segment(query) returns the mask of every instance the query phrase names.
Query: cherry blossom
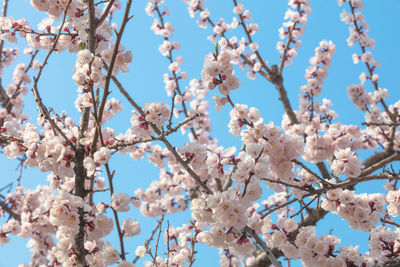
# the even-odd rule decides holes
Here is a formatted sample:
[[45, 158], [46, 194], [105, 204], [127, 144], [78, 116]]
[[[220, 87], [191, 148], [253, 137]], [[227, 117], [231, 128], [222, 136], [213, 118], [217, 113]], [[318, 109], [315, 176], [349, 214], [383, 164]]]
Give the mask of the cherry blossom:
[[[0, 88], [0, 144], [4, 156], [19, 163], [20, 174], [16, 181], [0, 189], [0, 216], [6, 218], [0, 227], [0, 245], [6, 245], [16, 236], [27, 239], [32, 260], [19, 266], [104, 266], [113, 265], [124, 267], [145, 266], [194, 266], [201, 244], [218, 249], [220, 266], [281, 266], [282, 257], [310, 266], [381, 266], [390, 260], [399, 265], [400, 241], [397, 218], [400, 213], [399, 173], [394, 163], [400, 159], [400, 102], [392, 97], [393, 91], [382, 87], [387, 76], [376, 71], [381, 67], [370, 30], [361, 0], [339, 0], [342, 11], [337, 18], [349, 26], [347, 43], [353, 50], [347, 60], [363, 68], [345, 88], [333, 88], [346, 94], [363, 116], [356, 124], [339, 121], [341, 115], [332, 100], [324, 98], [329, 88], [330, 66], [335, 64], [336, 45], [328, 39], [316, 41], [303, 81], [297, 81], [299, 86], [289, 90], [285, 69], [296, 59], [311, 12], [311, 3], [307, 0], [289, 0], [277, 44], [278, 62], [264, 58], [265, 46], [255, 34], [263, 29], [245, 3], [234, 0], [228, 18], [215, 18], [213, 9], [202, 0], [184, 0], [194, 24], [205, 30], [212, 44], [202, 56], [197, 75], [185, 67], [190, 61], [183, 57], [187, 44], [177, 39], [181, 27], [174, 18], [179, 16], [166, 0], [149, 0], [143, 12], [152, 18], [149, 27], [159, 40], [156, 49], [167, 61], [162, 80], [168, 101], [156, 96], [142, 103], [123, 77], [141, 68], [147, 72], [148, 66], [137, 66], [134, 56], [141, 51], [134, 51], [125, 31], [130, 23], [135, 23], [133, 1], [33, 0], [29, 3], [42, 18], [38, 25], [32, 25], [28, 20], [6, 15], [8, 0], [4, 0], [0, 29], [0, 72], [2, 76]], [[67, 55], [74, 61], [69, 76], [74, 85], [75, 111], [60, 111], [48, 102], [42, 87], [46, 66], [55, 53]], [[280, 125], [271, 121], [269, 114], [255, 104], [243, 103], [236, 97], [246, 90], [241, 71], [246, 70], [248, 79], [264, 79], [276, 89], [284, 111]], [[158, 170], [158, 174], [142, 188], [137, 187], [134, 176], [125, 188], [120, 188], [119, 180], [126, 178], [113, 166], [122, 156], [132, 161], [145, 161]], [[343, 220], [345, 226], [368, 234], [368, 251], [358, 245], [344, 246], [345, 236], [320, 232], [317, 225], [328, 213]], [[24, 167], [37, 169], [46, 174], [46, 183], [33, 189], [21, 186]], [[236, 140], [235, 146], [217, 138], [212, 126], [223, 130]], [[357, 185], [382, 179], [386, 184], [367, 193]], [[23, 113], [31, 92], [38, 112], [37, 117]], [[173, 225], [170, 219], [177, 213], [187, 217], [186, 223]], [[227, 119], [225, 124], [213, 123], [214, 108]], [[156, 221], [153, 231], [149, 233], [143, 216]], [[116, 117], [127, 115], [129, 120], [127, 124], [115, 126]], [[129, 238], [142, 245], [130, 248]], [[290, 100], [299, 93], [298, 106]], [[21, 56], [17, 45], [24, 48]], [[133, 172], [144, 176], [140, 169]]]

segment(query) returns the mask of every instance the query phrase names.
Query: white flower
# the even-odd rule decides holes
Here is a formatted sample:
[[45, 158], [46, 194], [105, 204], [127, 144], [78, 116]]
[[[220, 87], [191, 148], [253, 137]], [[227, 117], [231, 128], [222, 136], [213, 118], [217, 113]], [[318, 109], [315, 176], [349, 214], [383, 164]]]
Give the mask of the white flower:
[[260, 157], [261, 152], [262, 148], [263, 147], [259, 145], [254, 143], [251, 143], [246, 145], [246, 152], [249, 154], [255, 159], [259, 157]]
[[102, 253], [104, 259], [107, 266], [110, 265], [117, 263], [120, 258], [120, 256], [118, 252], [115, 248], [113, 248], [109, 242], [106, 242], [106, 244], [103, 248]]
[[106, 147], [101, 147], [99, 150], [94, 153], [94, 161], [100, 164], [107, 164], [111, 157], [111, 154], [108, 148]]
[[90, 93], [83, 93], [85, 94], [78, 95], [76, 102], [75, 100], [75, 105], [77, 108], [79, 110], [86, 107], [90, 107], [94, 104], [93, 103], [92, 97]]
[[136, 221], [132, 221], [129, 217], [128, 219], [125, 219], [121, 227], [124, 232], [124, 236], [128, 237], [132, 237], [139, 234], [141, 229], [140, 226], [139, 222], [135, 220]]
[[386, 197], [386, 199], [389, 203], [388, 207], [387, 208], [388, 212], [390, 215], [395, 217], [399, 215], [400, 213], [400, 205], [399, 201], [400, 197], [400, 190], [396, 190], [398, 191], [389, 191]]
[[104, 213], [108, 207], [109, 206], [102, 202], [98, 203], [96, 206], [96, 210], [98, 214]]
[[93, 58], [92, 54], [88, 49], [84, 49], [79, 51], [77, 57], [77, 61], [81, 64], [87, 64], [91, 62]]
[[291, 232], [295, 231], [296, 230], [298, 226], [297, 222], [293, 219], [291, 218], [287, 218], [284, 223], [284, 227], [285, 231], [290, 233]]
[[233, 10], [234, 13], [237, 14], [242, 14], [244, 12], [244, 8], [243, 4], [239, 4], [235, 6]]
[[93, 175], [96, 169], [96, 166], [94, 160], [90, 157], [86, 157], [83, 162], [83, 164], [87, 172], [88, 177], [89, 176]]
[[136, 249], [135, 253], [138, 257], [143, 258], [146, 254], [146, 248], [143, 246], [138, 246]]
[[58, 226], [63, 224], [64, 220], [66, 220], [68, 212], [68, 208], [64, 205], [62, 204], [58, 204], [58, 205], [51, 208], [50, 211], [50, 223]]
[[9, 232], [13, 235], [16, 235], [20, 233], [21, 231], [21, 223], [14, 219], [10, 219], [5, 225], [4, 223], [3, 230], [5, 232]]
[[72, 78], [78, 85], [82, 85], [85, 84], [85, 75], [81, 74], [83, 73], [77, 72], [72, 76]]
[[270, 242], [272, 247], [281, 247], [285, 242], [285, 238], [283, 233], [279, 231], [274, 231], [272, 234]]
[[205, 74], [209, 76], [210, 77], [215, 77], [219, 74], [221, 73], [221, 67], [219, 63], [220, 62], [214, 61], [206, 61], [204, 66], [204, 70]]
[[129, 195], [122, 193], [118, 193], [116, 196], [114, 193], [111, 199], [111, 207], [117, 211], [121, 212], [125, 212], [129, 211], [129, 205], [131, 198]]
[[9, 158], [13, 159], [18, 157], [19, 152], [19, 148], [16, 142], [11, 142], [9, 145], [5, 146], [3, 150], [5, 155]]

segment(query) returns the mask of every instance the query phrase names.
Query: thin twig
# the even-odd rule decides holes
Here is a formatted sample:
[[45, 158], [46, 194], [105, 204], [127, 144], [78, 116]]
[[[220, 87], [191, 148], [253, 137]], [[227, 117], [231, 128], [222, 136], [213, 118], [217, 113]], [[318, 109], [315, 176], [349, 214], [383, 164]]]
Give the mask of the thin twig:
[[169, 237], [170, 237], [169, 232], [170, 224], [168, 219], [167, 222], [167, 228], [166, 230], [167, 234], [167, 238], [166, 243], [167, 241], [167, 251], [166, 266], [169, 266], [169, 255], [170, 249], [169, 240], [170, 242]]
[[[1, 76], [0, 78], [0, 102], [2, 102], [3, 103], [8, 101], [9, 99], [1, 83]], [[1, 15], [2, 17], [6, 17], [7, 16], [8, 2], [10, 0], [3, 0], [3, 5]], [[0, 41], [0, 69], [1, 71], [3, 67], [2, 64], [2, 60], [4, 41], [2, 38]]]
[[34, 84], [32, 88], [32, 91], [35, 98], [35, 101], [37, 105], [39, 113], [41, 113], [51, 125], [53, 129], [54, 129], [63, 137], [67, 144], [71, 146], [72, 149], [74, 149], [74, 145], [72, 143], [64, 133], [58, 126], [50, 116], [49, 112], [43, 102], [40, 96], [37, 86], [38, 86], [38, 82], [40, 78], [44, 68], [47, 63], [48, 60], [51, 55], [55, 50], [58, 43], [58, 41], [61, 32], [65, 23], [67, 15], [67, 11], [72, 0], [69, 0], [66, 7], [60, 29], [55, 39], [52, 47], [49, 51], [45, 58], [45, 59], [39, 69], [38, 73], [36, 77], [34, 77]]
[[[187, 118], [188, 117], [189, 117], [188, 111], [184, 100], [184, 95], [180, 89], [179, 80], [175, 71], [172, 71], [173, 77], [174, 83], [175, 81], [176, 88], [175, 88], [177, 92], [182, 98], [182, 106], [183, 112]], [[160, 20], [161, 26], [163, 28], [165, 28], [163, 17], [163, 16], [159, 9], [159, 5], [155, 2], [154, 7], [156, 12]], [[174, 61], [172, 55], [172, 50], [169, 50], [168, 55], [167, 57], [171, 65]], [[194, 128], [195, 127], [190, 127], [191, 133], [192, 131], [193, 138], [197, 140], [198, 139], [197, 134]], [[170, 126], [171, 120], [172, 120], [172, 116], [174, 105], [172, 105], [171, 113], [169, 123], [167, 127]], [[176, 94], [174, 93], [172, 100], [174, 103], [174, 101]], [[164, 40], [169, 41], [169, 37], [164, 37]]]
[[300, 166], [308, 172], [315, 177], [323, 184], [327, 186], [331, 186], [332, 184], [327, 181], [323, 179], [317, 174], [314, 172], [304, 164], [300, 161], [295, 159], [296, 160], [293, 160], [294, 163]]
[[162, 222], [163, 222], [162, 220], [158, 230], [158, 233], [156, 241], [155, 251], [154, 255], [154, 259], [153, 263], [157, 266], [155, 267], [158, 267], [158, 263], [156, 261], [158, 250], [159, 242], [161, 234], [162, 228]]
[[[158, 221], [156, 226], [153, 229], [148, 239], [144, 242], [146, 248], [146, 250], [148, 246], [152, 240], [154, 236], [154, 235], [158, 228], [160, 228], [162, 223], [164, 219], [164, 214], [163, 214]], [[139, 257], [140, 256], [136, 256], [132, 262], [135, 263], [138, 261]], [[169, 221], [168, 224], [169, 226]]]
[[[173, 145], [164, 137], [161, 140], [166, 146], [168, 150], [172, 153], [175, 158], [196, 182], [201, 188], [203, 188], [206, 193], [211, 194], [212, 194], [212, 192], [199, 177], [188, 164], [187, 162], [183, 160], [181, 156], [180, 156]], [[142, 108], [132, 99], [128, 93], [123, 87], [122, 85], [115, 76], [111, 76], [114, 82], [120, 91], [125, 97], [132, 106], [139, 112], [142, 117], [146, 117], [146, 115]], [[162, 133], [158, 127], [153, 124], [149, 122], [149, 124], [157, 135], [161, 135]]]
[[386, 220], [382, 218], [381, 217], [380, 221], [385, 224], [388, 224], [396, 226], [398, 228], [400, 228], [400, 224], [396, 223], [392, 221]]
[[[242, 14], [238, 14], [240, 20], [240, 24], [241, 24], [244, 31], [247, 37], [249, 44], [253, 43], [253, 41], [245, 23], [243, 18]], [[270, 69], [269, 68], [266, 64], [265, 61], [260, 54], [258, 50], [254, 51], [255, 55], [256, 55], [258, 60], [264, 69], [269, 73], [270, 73]], [[233, 0], [235, 7], [238, 5], [237, 2], [237, 0]]]
[[159, 141], [171, 134], [175, 132], [183, 126], [201, 115], [197, 114], [196, 114], [192, 116], [187, 118], [183, 121], [178, 124], [173, 128], [161, 133], [160, 135], [148, 138], [131, 141], [121, 142], [117, 142], [113, 145], [107, 147], [110, 149], [117, 149], [122, 147], [126, 147], [141, 143], [145, 143], [155, 141]]
[[196, 253], [195, 249], [195, 245], [197, 241], [197, 235], [201, 232], [197, 230], [195, 226], [193, 229], [194, 229], [193, 237], [191, 239], [191, 249], [189, 257], [189, 262], [188, 267], [192, 267], [195, 261], [195, 257], [194, 256]]
[[97, 142], [98, 136], [100, 132], [99, 128], [102, 121], [102, 118], [107, 98], [110, 92], [109, 90], [110, 82], [117, 56], [119, 52], [119, 47], [126, 25], [131, 18], [129, 14], [132, 2], [131, 0], [128, 0], [126, 6], [124, 16], [119, 30], [117, 34], [117, 38], [114, 47], [113, 52], [110, 63], [107, 69], [107, 74], [104, 87], [103, 96], [100, 105], [98, 113], [98, 120], [97, 125], [98, 127], [93, 138], [92, 149], [94, 149]]
[[[237, 168], [237, 164], [235, 164], [232, 169], [232, 170], [229, 175], [223, 187], [223, 191], [225, 191], [231, 186], [232, 182], [232, 175], [234, 174], [238, 167]], [[245, 151], [246, 147], [245, 143], [244, 145], [243, 143], [242, 146], [240, 150], [241, 151]]]
[[[353, 16], [353, 22], [355, 29], [359, 35], [363, 35], [363, 33], [360, 26], [358, 25], [357, 21], [358, 21], [355, 13], [355, 9], [352, 4], [351, 1], [347, 1], [350, 7], [352, 16]], [[364, 62], [367, 68], [369, 73], [369, 77], [370, 77], [374, 87], [376, 91], [379, 91], [378, 81], [372, 81], [373, 71], [374, 73], [374, 68], [372, 67], [371, 66], [369, 62]], [[394, 124], [395, 122], [396, 124], [396, 119], [393, 113], [391, 113], [383, 98], [379, 101], [381, 103], [385, 111]], [[357, 41], [359, 44], [361, 48], [363, 54], [367, 52], [366, 51], [365, 47], [361, 43], [359, 38]]]
[[[287, 54], [289, 49], [290, 43], [291, 43], [293, 39], [292, 37], [293, 31], [295, 28], [297, 24], [297, 22], [294, 22], [292, 26], [289, 31], [286, 44], [283, 52], [279, 66], [279, 73], [282, 74], [282, 73], [286, 59], [287, 59]], [[299, 12], [300, 11], [301, 3], [300, 1], [297, 5], [297, 12]]]
[[307, 188], [300, 187], [296, 185], [291, 184], [278, 180], [274, 180], [266, 178], [260, 178], [260, 180], [262, 180], [273, 183], [284, 185], [288, 187], [289, 188], [296, 188], [303, 191], [306, 191], [310, 193], [312, 192]]

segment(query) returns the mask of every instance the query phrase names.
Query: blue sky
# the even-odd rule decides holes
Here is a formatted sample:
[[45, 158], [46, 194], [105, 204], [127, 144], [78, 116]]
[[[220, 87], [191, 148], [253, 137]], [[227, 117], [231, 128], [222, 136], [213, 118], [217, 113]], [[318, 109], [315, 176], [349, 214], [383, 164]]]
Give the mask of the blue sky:
[[[351, 54], [361, 52], [358, 46], [348, 47], [346, 40], [348, 33], [347, 25], [340, 21], [340, 14], [343, 8], [338, 7], [337, 1], [315, 0], [311, 4], [312, 11], [298, 55], [293, 64], [284, 70], [284, 83], [293, 106], [297, 107], [300, 86], [306, 83], [304, 76], [310, 57], [314, 55], [314, 48], [324, 39], [333, 41], [336, 46], [336, 53], [333, 58], [328, 77], [325, 81], [322, 95], [318, 99], [327, 98], [331, 99], [339, 116], [338, 121], [359, 125], [363, 120], [363, 113], [356, 109], [347, 96], [346, 89], [348, 85], [359, 83], [358, 75], [365, 70], [365, 66], [353, 64]], [[134, 1], [132, 11], [134, 18], [129, 22], [122, 42], [126, 49], [132, 49], [133, 62], [130, 66], [130, 73], [119, 75], [121, 81], [138, 103], [165, 101], [170, 102], [165, 92], [162, 75], [168, 71], [169, 62], [158, 51], [158, 47], [163, 41], [160, 36], [155, 36], [150, 29], [153, 18], [147, 16], [144, 10], [146, 1]], [[388, 0], [385, 1], [365, 1], [365, 8], [363, 12], [370, 27], [369, 36], [375, 39], [376, 45], [373, 55], [383, 66], [376, 71], [380, 77], [380, 86], [390, 91], [389, 104], [400, 99], [400, 69], [398, 65], [400, 54], [395, 50], [400, 40], [396, 27], [400, 1]], [[200, 77], [204, 56], [213, 50], [213, 44], [205, 38], [212, 32], [210, 28], [205, 30], [198, 28], [195, 20], [190, 18], [185, 4], [180, 0], [171, 0], [166, 3], [172, 15], [166, 19], [174, 25], [175, 31], [172, 40], [181, 42], [181, 49], [174, 52], [174, 56], [182, 56], [185, 62], [180, 66], [188, 75], [189, 79]], [[77, 121], [80, 115], [74, 105], [76, 94], [76, 86], [71, 79], [76, 56], [65, 53], [52, 56], [40, 82], [39, 87], [44, 103], [58, 112], [64, 110]], [[252, 11], [253, 21], [260, 25], [260, 31], [252, 37], [260, 46], [260, 51], [264, 58], [272, 64], [279, 64], [279, 55], [275, 47], [278, 40], [278, 30], [282, 24], [287, 5], [286, 1], [264, 0], [266, 1], [242, 1], [246, 7]], [[236, 72], [242, 81], [241, 87], [233, 92], [231, 96], [234, 102], [257, 107], [266, 122], [272, 121], [279, 126], [284, 109], [278, 100], [278, 94], [272, 85], [262, 78], [258, 78], [254, 81], [246, 79], [246, 73], [237, 68]], [[158, 175], [158, 170], [143, 160], [135, 163], [130, 157], [116, 156], [110, 163], [112, 168], [116, 170], [116, 191], [132, 194], [136, 187], [146, 188]], [[336, 215], [329, 215], [317, 228], [317, 234], [327, 234], [332, 227], [333, 233], [343, 239], [341, 244], [354, 245], [360, 243], [361, 251], [367, 251], [368, 235], [351, 230]], [[212, 135], [219, 138], [220, 144], [226, 147], [233, 146], [240, 146], [240, 140], [229, 134], [227, 126], [229, 120], [228, 107], [217, 113], [209, 96], [213, 130]], [[22, 262], [29, 262], [29, 254], [25, 246], [26, 241], [18, 238], [12, 240], [9, 244], [0, 248], [0, 267], [14, 266]], [[10, 1], [9, 15], [16, 19], [26, 17], [33, 27], [43, 18], [29, 4], [29, 0], [19, 0], [17, 6], [16, 1]], [[205, 2], [215, 22], [222, 16], [229, 23], [232, 19], [233, 1], [226, 0], [210, 1]], [[128, 258], [133, 257], [135, 246], [143, 243], [155, 224], [155, 220], [150, 218], [139, 219], [142, 224], [142, 234], [126, 242], [130, 252]], [[17, 178], [16, 168], [18, 163], [6, 159], [0, 154], [0, 167], [3, 173], [1, 187]], [[219, 259], [215, 250], [201, 246], [195, 266], [217, 266]], [[130, 107], [124, 100], [124, 111], [118, 114], [107, 126], [116, 128], [116, 132], [124, 132], [129, 127]], [[25, 169], [21, 185], [31, 188], [44, 183], [46, 175], [37, 170]], [[31, 92], [26, 97], [24, 110], [35, 122], [37, 113]], [[178, 226], [189, 221], [188, 214], [167, 216], [171, 223]], [[358, 187], [359, 192], [376, 192], [377, 186], [381, 192], [381, 186], [372, 183]], [[4, 86], [11, 78], [14, 64], [6, 69], [2, 78]], [[175, 145], [183, 144], [186, 140], [177, 134], [170, 139]], [[131, 210], [128, 215], [133, 218], [142, 218], [137, 210]], [[244, 36], [239, 28], [228, 35]], [[26, 44], [25, 40], [18, 40], [21, 53]], [[118, 99], [123, 99], [114, 87], [112, 96]], [[23, 54], [17, 62], [28, 62]], [[372, 88], [368, 83], [367, 90], [372, 92]], [[185, 86], [187, 81], [180, 85]]]

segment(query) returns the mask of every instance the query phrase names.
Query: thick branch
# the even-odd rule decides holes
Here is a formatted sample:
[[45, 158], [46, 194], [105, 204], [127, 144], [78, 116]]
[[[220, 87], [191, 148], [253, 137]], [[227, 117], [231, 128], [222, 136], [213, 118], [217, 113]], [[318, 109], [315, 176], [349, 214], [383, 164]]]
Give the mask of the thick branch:
[[[87, 175], [83, 163], [85, 156], [85, 146], [79, 142], [84, 136], [85, 132], [88, 128], [91, 107], [86, 107], [82, 109], [80, 121], [80, 126], [77, 146], [75, 156], [75, 164], [74, 168], [75, 176], [75, 196], [78, 196], [84, 199], [87, 193], [84, 187], [85, 183], [85, 179]], [[85, 227], [84, 216], [84, 212], [83, 208], [79, 208], [79, 231], [74, 240], [74, 250], [76, 254], [77, 258], [77, 263], [78, 267], [88, 266], [87, 265], [85, 257], [86, 257], [87, 251], [84, 246]], [[95, 9], [94, 0], [89, 0], [88, 3], [89, 27], [88, 42], [88, 48], [92, 54], [95, 54], [96, 44], [97, 44], [96, 35], [96, 24]]]
[[267, 256], [267, 257], [272, 264], [276, 267], [282, 267], [281, 263], [279, 262], [274, 254], [271, 250], [271, 249], [267, 247], [265, 243], [258, 235], [255, 230], [247, 226], [244, 229], [245, 231], [251, 235], [259, 246], [263, 249]]
[[[364, 176], [368, 175], [394, 161], [399, 161], [400, 159], [400, 151], [393, 152], [383, 151], [383, 153], [380, 152], [376, 153], [365, 161], [365, 163], [364, 163], [366, 166], [362, 171], [360, 176]], [[378, 155], [373, 158], [378, 159], [380, 160], [371, 160], [371, 159], [374, 155]]]

